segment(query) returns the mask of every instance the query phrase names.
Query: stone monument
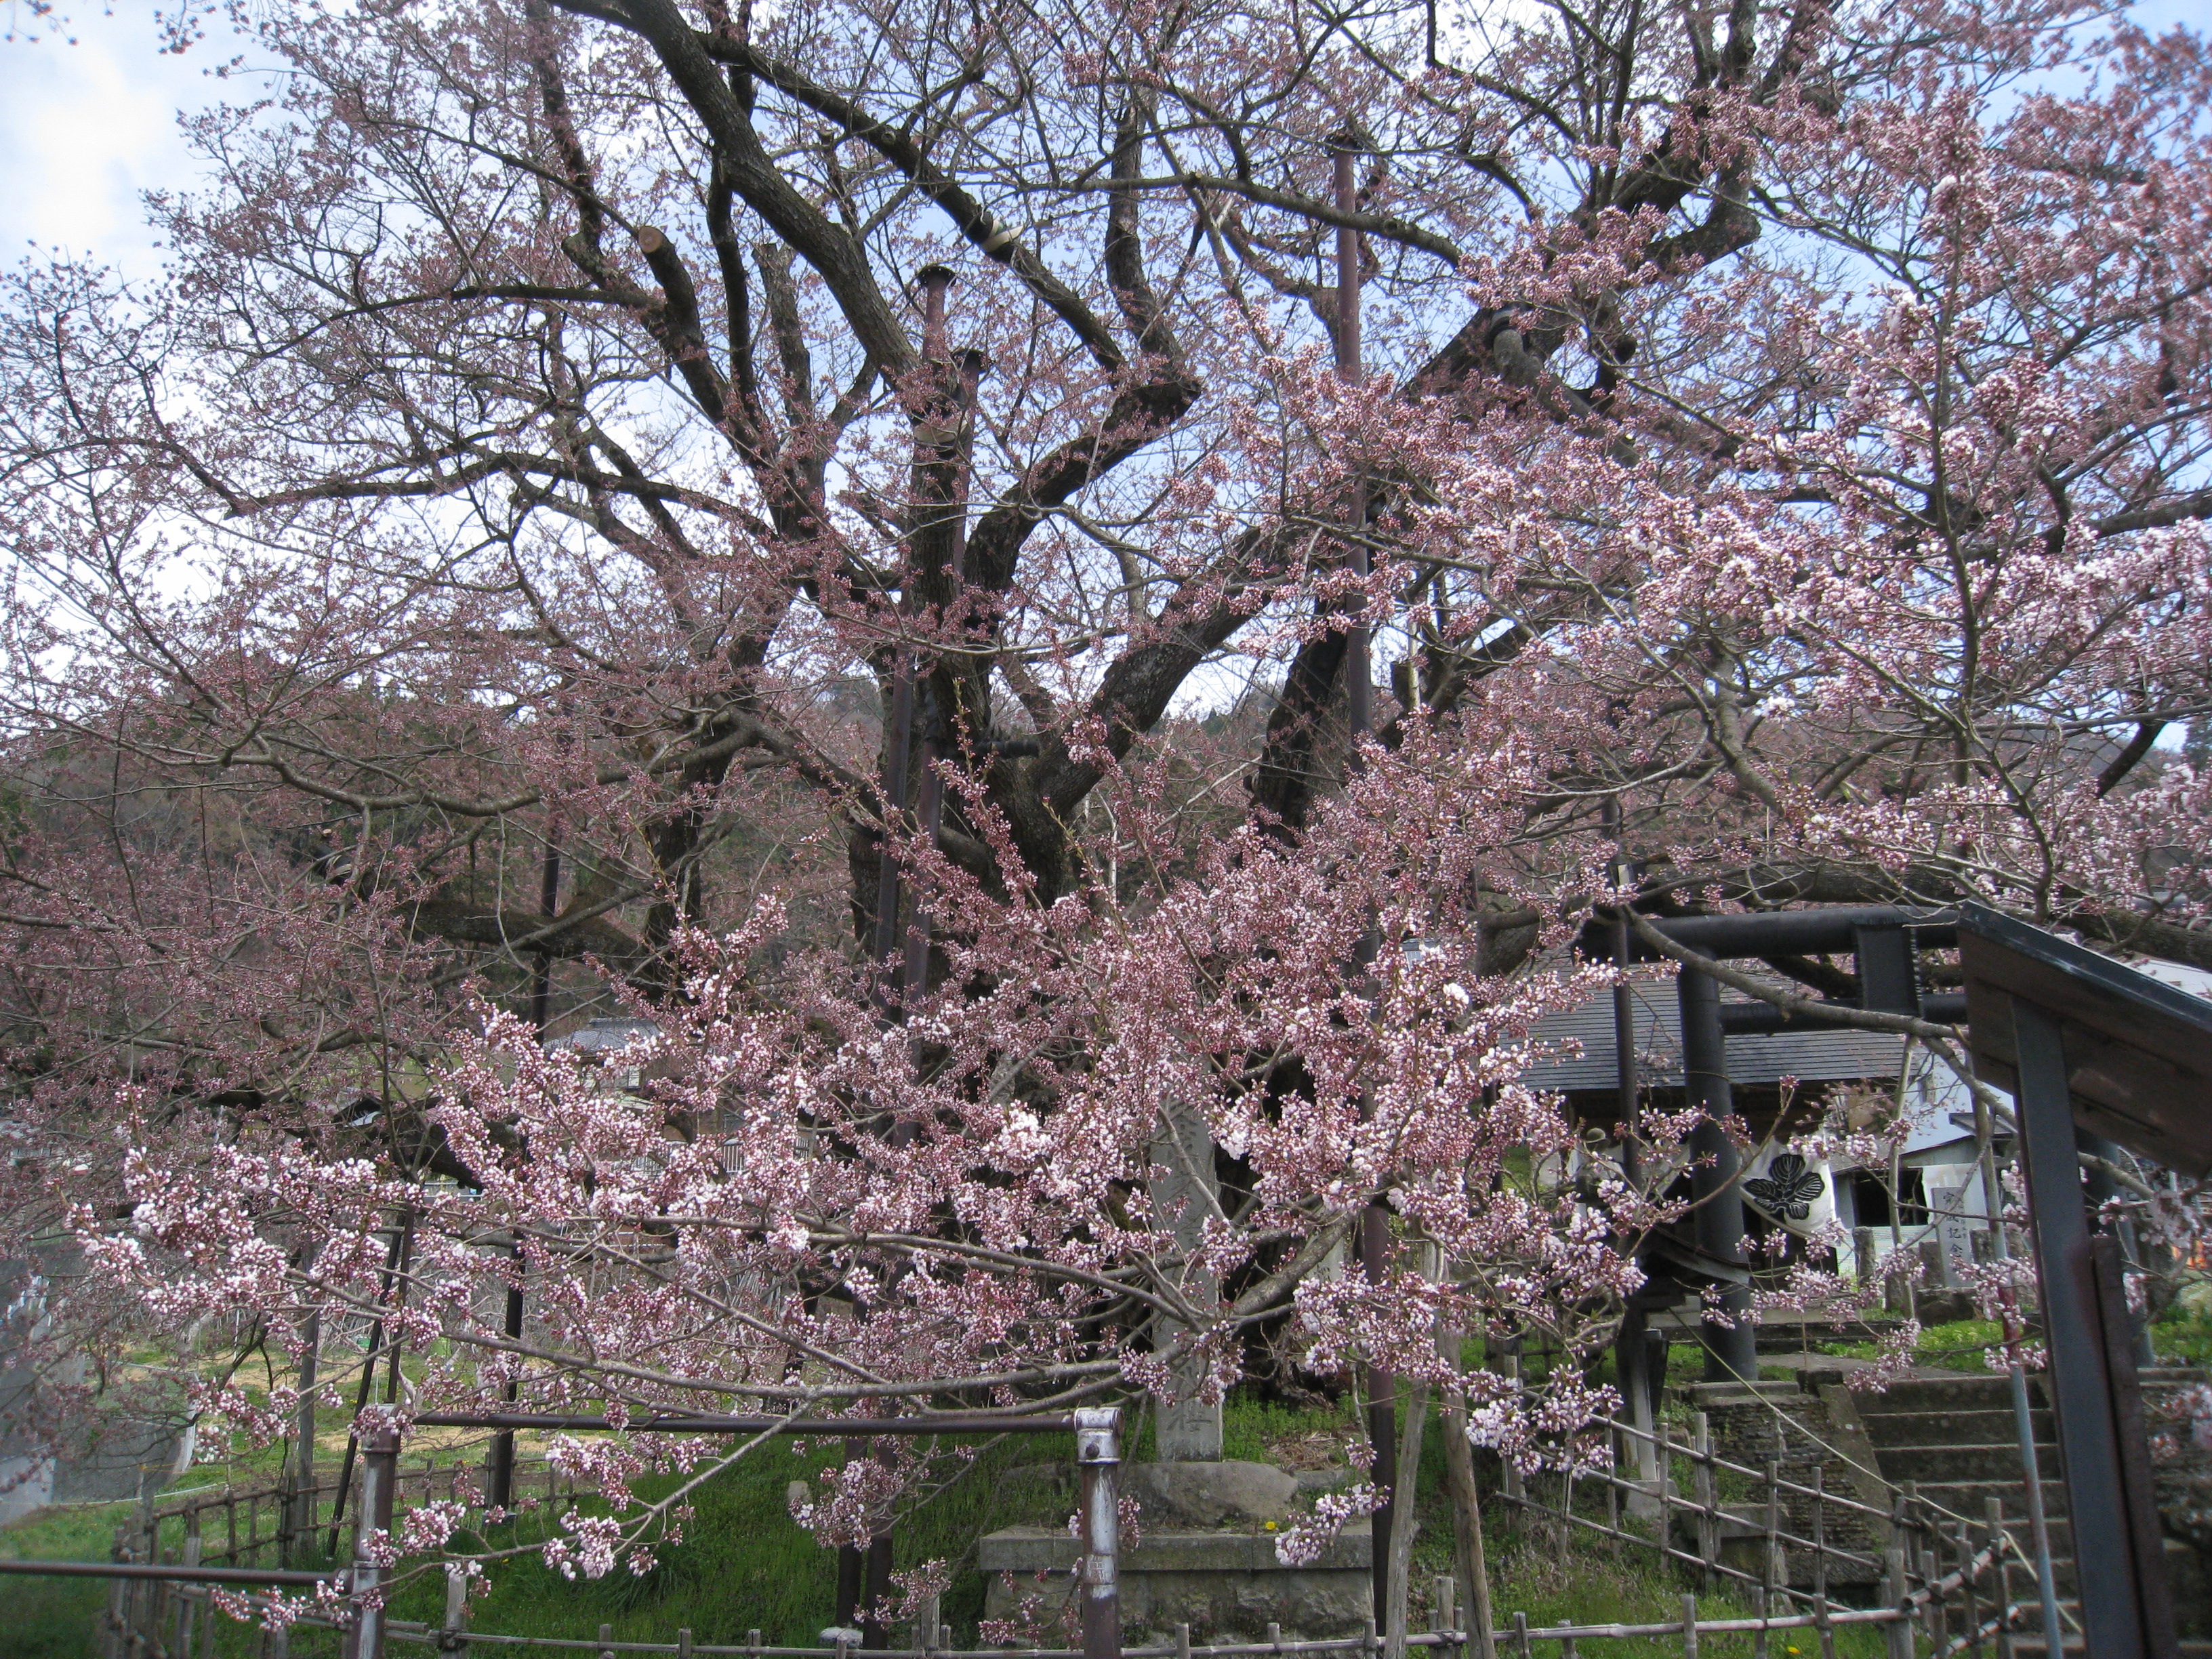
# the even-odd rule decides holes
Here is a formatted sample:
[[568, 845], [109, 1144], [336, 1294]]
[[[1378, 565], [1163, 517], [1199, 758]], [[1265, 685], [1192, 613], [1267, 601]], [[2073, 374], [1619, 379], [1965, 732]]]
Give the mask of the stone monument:
[[[1301, 1477], [1265, 1463], [1224, 1460], [1221, 1402], [1202, 1399], [1208, 1381], [1203, 1362], [1194, 1358], [1170, 1364], [1169, 1398], [1156, 1404], [1156, 1462], [1124, 1466], [1121, 1491], [1139, 1504], [1138, 1537], [1120, 1563], [1121, 1611], [1129, 1641], [1171, 1637], [1176, 1625], [1189, 1625], [1194, 1641], [1265, 1637], [1271, 1624], [1290, 1639], [1356, 1634], [1371, 1608], [1371, 1537], [1365, 1519], [1346, 1529], [1313, 1564], [1289, 1568], [1278, 1557], [1275, 1544], [1298, 1510], [1301, 1492], [1337, 1484], [1333, 1474]], [[1202, 1115], [1185, 1106], [1165, 1109], [1152, 1144], [1153, 1211], [1183, 1263], [1182, 1286], [1194, 1303], [1210, 1302], [1217, 1288], [1197, 1258], [1206, 1219], [1220, 1209], [1212, 1145]], [[979, 1541], [978, 1563], [987, 1576], [986, 1618], [1012, 1618], [1030, 1601], [1048, 1619], [1068, 1602], [1080, 1544], [1064, 1529], [1017, 1526], [988, 1534]], [[1182, 1328], [1164, 1320], [1158, 1328], [1160, 1346], [1171, 1346]]]

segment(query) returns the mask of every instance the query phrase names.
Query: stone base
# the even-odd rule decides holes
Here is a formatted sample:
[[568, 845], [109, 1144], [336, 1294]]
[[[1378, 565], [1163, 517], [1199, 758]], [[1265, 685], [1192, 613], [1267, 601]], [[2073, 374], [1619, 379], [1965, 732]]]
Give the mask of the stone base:
[[[1120, 1563], [1121, 1620], [1126, 1637], [1169, 1636], [1178, 1624], [1189, 1624], [1194, 1641], [1266, 1638], [1268, 1625], [1279, 1625], [1286, 1640], [1340, 1637], [1358, 1631], [1372, 1610], [1371, 1539], [1366, 1520], [1349, 1525], [1315, 1564], [1285, 1568], [1275, 1555], [1275, 1534], [1252, 1532], [1157, 1532], [1148, 1529]], [[1015, 1527], [986, 1535], [978, 1541], [978, 1563], [987, 1578], [985, 1618], [1014, 1617], [1019, 1602], [1035, 1595], [1048, 1617], [1067, 1606], [1080, 1546], [1065, 1532]]]

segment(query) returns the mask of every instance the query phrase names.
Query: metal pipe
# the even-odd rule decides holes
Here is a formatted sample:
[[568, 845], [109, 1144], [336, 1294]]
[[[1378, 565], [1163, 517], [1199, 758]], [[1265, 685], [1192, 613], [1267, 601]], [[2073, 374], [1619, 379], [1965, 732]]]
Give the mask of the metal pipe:
[[1108, 1407], [1081, 1408], [1073, 1413], [1080, 1488], [1082, 1559], [1078, 1577], [1082, 1659], [1121, 1659], [1122, 1633], [1119, 1595], [1118, 1467], [1121, 1460], [1118, 1436], [1120, 1408]]
[[316, 1585], [345, 1578], [346, 1570], [334, 1569], [325, 1571], [246, 1567], [186, 1566], [124, 1561], [88, 1562], [0, 1559], [0, 1574], [134, 1580], [156, 1580], [222, 1585]]
[[[1064, 1412], [1024, 1415], [945, 1413], [881, 1419], [827, 1419], [766, 1415], [742, 1416], [677, 1415], [631, 1419], [619, 1425], [624, 1432], [658, 1431], [684, 1433], [749, 1433], [779, 1432], [804, 1435], [842, 1435], [858, 1438], [879, 1435], [1066, 1431], [1076, 1425], [1073, 1413]], [[424, 1413], [411, 1417], [414, 1425], [425, 1427], [498, 1428], [530, 1431], [587, 1431], [613, 1429], [603, 1415], [491, 1413]]]
[[386, 1612], [382, 1604], [380, 1544], [391, 1529], [400, 1435], [396, 1428], [382, 1421], [362, 1435], [362, 1474], [361, 1497], [356, 1510], [354, 1566], [348, 1580], [351, 1614], [343, 1647], [344, 1659], [384, 1659]]
[[[2021, 1351], [2022, 1330], [2014, 1292], [2008, 1284], [2004, 1287], [2000, 1307], [2017, 1442], [2022, 1462], [2032, 1548], [2045, 1632], [2059, 1631], [2057, 1599], [2029, 1390]], [[2009, 1260], [2008, 1241], [1993, 1146], [1993, 1125], [1987, 1100], [1976, 1091], [1973, 1109], [1992, 1260], [2000, 1264]]]

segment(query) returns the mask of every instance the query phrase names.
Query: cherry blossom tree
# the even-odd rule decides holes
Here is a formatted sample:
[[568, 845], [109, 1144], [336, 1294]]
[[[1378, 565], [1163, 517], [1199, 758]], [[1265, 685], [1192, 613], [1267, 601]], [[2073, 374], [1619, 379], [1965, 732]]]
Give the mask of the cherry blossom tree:
[[[1437, 1333], [1550, 1328], [1570, 1354], [1603, 1342], [1688, 1128], [1659, 1124], [1641, 1187], [1625, 1183], [1521, 1078], [1533, 1020], [1606, 982], [1571, 946], [1592, 913], [1979, 898], [2103, 942], [2212, 966], [2205, 866], [2212, 780], [2165, 739], [2212, 714], [2205, 48], [2058, 0], [1520, 8], [1480, 17], [1388, 1], [1095, 7], [624, 0], [380, 3], [271, 15], [271, 95], [195, 121], [200, 185], [150, 202], [171, 257], [157, 288], [64, 262], [18, 270], [0, 325], [0, 448], [5, 454], [10, 1212], [84, 1237], [86, 1309], [170, 1328], [244, 1309], [296, 1348], [307, 1312], [373, 1312], [432, 1365], [415, 1402], [868, 1412], [1222, 1389], [1263, 1364], [1440, 1390], [1510, 1454], [1565, 1442], [1602, 1401], [1567, 1369], [1521, 1397], [1441, 1358]], [[832, 1542], [863, 1536], [908, 1468], [859, 1460], [807, 1518]], [[585, 1571], [652, 1547], [674, 1499], [568, 1542]], [[538, 1041], [595, 1012], [635, 1020], [634, 1046], [600, 1061]], [[1776, 963], [1842, 1019], [1852, 976], [1825, 961]], [[620, 1499], [649, 1451], [565, 1451]], [[201, 1403], [250, 1422], [259, 1407], [203, 1377]], [[497, 1292], [521, 1275], [532, 1324], [510, 1335]]]

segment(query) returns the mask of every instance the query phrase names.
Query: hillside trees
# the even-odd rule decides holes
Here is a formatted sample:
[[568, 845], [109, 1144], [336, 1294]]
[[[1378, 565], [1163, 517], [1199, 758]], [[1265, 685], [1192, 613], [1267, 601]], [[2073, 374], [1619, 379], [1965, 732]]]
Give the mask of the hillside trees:
[[[1034, 1401], [1167, 1379], [1162, 1345], [1226, 1383], [1267, 1340], [1324, 1372], [1373, 1362], [1449, 1389], [1434, 1330], [1555, 1322], [1571, 1346], [1600, 1340], [1650, 1205], [1530, 1179], [1575, 1133], [1514, 1083], [1529, 1020], [1595, 983], [1561, 953], [1606, 887], [1613, 799], [1646, 910], [1977, 896], [2100, 939], [2206, 963], [2207, 779], [2160, 742], [2209, 707], [2204, 49], [2041, 0], [1530, 8], [1466, 20], [1394, 4], [678, 6], [674, 0], [489, 0], [274, 15], [274, 99], [197, 122], [205, 181], [154, 204], [172, 258], [158, 290], [59, 263], [14, 275], [0, 338], [11, 815], [3, 872], [19, 1215], [76, 1214], [103, 1277], [165, 1321], [246, 1306], [287, 1341], [304, 1304], [370, 1306], [395, 1217], [410, 1218], [418, 1263], [400, 1334], [456, 1342], [425, 1397], [847, 1402]], [[556, 992], [654, 1024], [661, 1043], [629, 1091], [534, 1046]], [[1150, 1208], [1166, 1125], [1194, 1113], [1212, 1212], [1195, 1242]], [[1336, 374], [1334, 246], [1350, 230], [1363, 276], [1364, 372]], [[542, 1328], [518, 1345], [484, 1310], [519, 1239]], [[1359, 1212], [1381, 1197], [1402, 1218], [1364, 1288], [1337, 1268]], [[1352, 740], [1346, 668], [1364, 626], [1379, 659], [1373, 735]], [[1495, 1436], [1565, 1432], [1589, 1402], [1565, 1382]], [[1779, 964], [1832, 999], [1847, 974]]]

